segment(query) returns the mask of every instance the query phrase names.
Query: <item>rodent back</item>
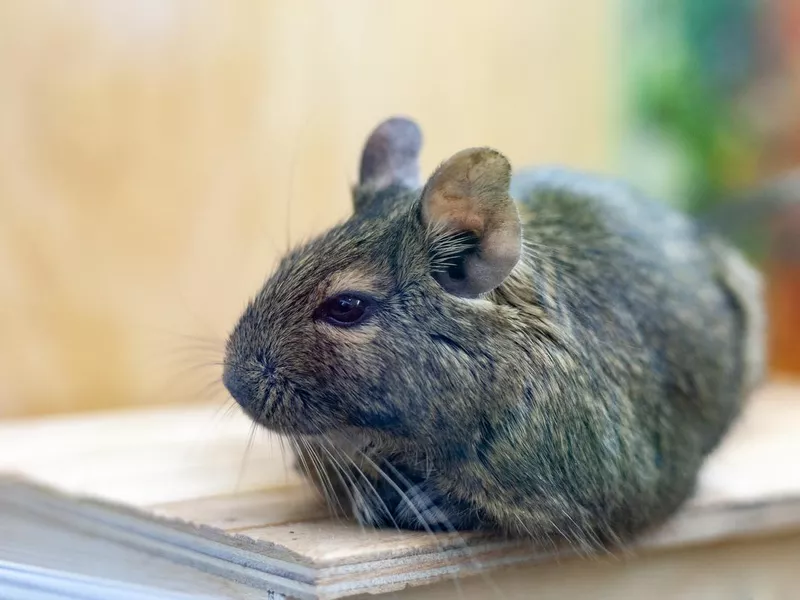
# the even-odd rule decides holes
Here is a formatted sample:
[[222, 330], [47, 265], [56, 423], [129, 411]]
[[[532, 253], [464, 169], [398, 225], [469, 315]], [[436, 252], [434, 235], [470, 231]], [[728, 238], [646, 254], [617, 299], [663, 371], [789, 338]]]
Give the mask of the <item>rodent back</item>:
[[[512, 185], [521, 205], [529, 256], [545, 265], [547, 290], [552, 290], [550, 299], [564, 322], [577, 321], [581, 327], [572, 327], [573, 334], [600, 355], [634, 353], [641, 359], [641, 373], [630, 372], [632, 401], [642, 420], [663, 419], [662, 411], [671, 410], [676, 427], [685, 420], [698, 435], [698, 444], [724, 430], [735, 415], [748, 382], [743, 378], [745, 321], [761, 305], [756, 284], [750, 287], [747, 305], [728, 289], [729, 281], [720, 278], [720, 247], [724, 247], [726, 256], [736, 257], [738, 273], [754, 282], [759, 278], [734, 249], [708, 236], [689, 218], [613, 179], [562, 169], [546, 169], [519, 173]], [[655, 405], [671, 401], [672, 407]]]

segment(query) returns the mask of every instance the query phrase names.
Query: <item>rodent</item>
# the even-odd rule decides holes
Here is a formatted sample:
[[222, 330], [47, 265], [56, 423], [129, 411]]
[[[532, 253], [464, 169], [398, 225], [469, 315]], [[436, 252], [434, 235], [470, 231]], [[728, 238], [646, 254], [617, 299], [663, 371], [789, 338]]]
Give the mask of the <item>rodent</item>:
[[613, 179], [564, 168], [522, 170], [514, 175], [507, 157], [491, 148], [469, 148], [445, 160], [421, 186], [418, 161], [423, 136], [417, 124], [405, 117], [393, 117], [374, 128], [363, 149], [359, 182], [353, 189], [354, 213], [349, 219], [288, 253], [242, 314], [227, 340], [223, 384], [254, 422], [294, 439], [303, 472], [363, 524], [425, 530], [487, 530], [541, 542], [557, 539], [589, 546], [613, 547], [666, 520], [692, 494], [700, 466], [735, 421], [746, 398], [765, 378], [765, 318], [760, 275], [732, 246], [685, 215]]

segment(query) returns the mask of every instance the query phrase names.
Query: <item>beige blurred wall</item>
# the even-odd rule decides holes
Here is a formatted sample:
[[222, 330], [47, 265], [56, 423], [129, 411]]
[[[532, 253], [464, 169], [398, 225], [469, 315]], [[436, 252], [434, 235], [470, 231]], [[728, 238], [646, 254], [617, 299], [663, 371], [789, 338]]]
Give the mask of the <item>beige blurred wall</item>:
[[611, 72], [614, 0], [511, 0], [488, 2], [408, 0], [277, 0], [257, 2], [138, 0], [5, 0], [0, 3], [0, 416], [5, 416], [196, 399], [225, 398], [213, 383], [225, 333], [289, 239], [295, 242], [346, 216], [360, 146], [370, 127], [389, 114], [406, 113], [418, 119], [426, 132], [425, 169], [466, 145], [491, 144], [506, 152], [515, 164], [544, 161], [608, 170], [614, 131]]

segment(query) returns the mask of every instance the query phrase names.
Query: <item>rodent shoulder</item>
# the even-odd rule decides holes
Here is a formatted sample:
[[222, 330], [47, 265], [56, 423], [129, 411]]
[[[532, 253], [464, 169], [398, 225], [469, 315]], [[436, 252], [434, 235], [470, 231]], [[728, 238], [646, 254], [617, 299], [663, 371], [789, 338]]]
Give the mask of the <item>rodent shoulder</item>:
[[[518, 172], [512, 180], [511, 190], [520, 207], [528, 256], [534, 271], [534, 282], [552, 293], [552, 305], [570, 307], [565, 312], [585, 326], [584, 332], [594, 338], [598, 333], [607, 338], [623, 336], [624, 342], [652, 352], [659, 347], [678, 348], [684, 356], [695, 356], [695, 365], [712, 358], [720, 348], [732, 343], [734, 311], [717, 277], [717, 259], [697, 224], [679, 211], [611, 178], [560, 168], [550, 168]], [[713, 336], [708, 330], [708, 323], [720, 324]]]
[[513, 176], [510, 193], [518, 201], [525, 226], [526, 240], [556, 253], [561, 261], [599, 261], [612, 270], [627, 268], [633, 260], [640, 266], [651, 268], [665, 268], [688, 283], [702, 279], [707, 280], [710, 256], [699, 227], [692, 219], [665, 203], [653, 199], [615, 178], [563, 168], [554, 167], [520, 171]]

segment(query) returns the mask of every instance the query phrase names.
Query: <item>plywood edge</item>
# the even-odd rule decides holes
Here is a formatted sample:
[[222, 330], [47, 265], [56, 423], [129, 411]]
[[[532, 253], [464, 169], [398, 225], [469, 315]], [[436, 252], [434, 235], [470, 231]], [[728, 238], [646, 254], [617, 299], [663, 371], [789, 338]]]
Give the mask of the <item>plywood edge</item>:
[[22, 598], [60, 598], [64, 600], [151, 600], [155, 598], [161, 600], [225, 600], [220, 596], [201, 595], [176, 592], [112, 580], [71, 573], [5, 561], [0, 561], [0, 597], [5, 599]]
[[[317, 564], [285, 547], [200, 525], [152, 516], [139, 510], [109, 504], [99, 500], [70, 497], [18, 479], [6, 479], [0, 486], [5, 498], [31, 510], [67, 518], [108, 538], [112, 538], [172, 561], [191, 566], [261, 590], [276, 592], [300, 599], [337, 598], [366, 593], [383, 593], [450, 578], [484, 573], [506, 566], [540, 563], [577, 555], [572, 551], [543, 552], [522, 541], [505, 541], [489, 537], [467, 538], [464, 544], [388, 557], [379, 557], [335, 564]], [[790, 530], [800, 530], [800, 496], [779, 499], [688, 507], [664, 526], [625, 550], [626, 556], [685, 546], [707, 544], [743, 538], [775, 535]]]
[[[455, 549], [430, 555], [361, 563], [356, 574], [347, 565], [320, 569], [318, 585], [326, 598], [335, 598], [361, 593], [382, 593], [399, 590], [409, 586], [431, 583], [448, 577], [474, 575], [510, 566], [538, 564], [566, 559], [594, 559], [569, 548], [563, 548], [556, 552], [544, 552], [520, 541], [485, 542], [467, 547], [468, 553]], [[778, 499], [688, 507], [669, 522], [631, 544], [613, 553], [628, 558], [664, 551], [752, 539], [766, 538], [800, 531], [800, 497], [787, 497]], [[360, 578], [359, 573], [370, 574]]]
[[[73, 524], [99, 537], [116, 541], [159, 557], [254, 588], [301, 599], [330, 599], [366, 593], [382, 593], [456, 577], [486, 573], [506, 566], [542, 563], [577, 557], [570, 549], [546, 552], [523, 541], [505, 541], [489, 535], [466, 533], [459, 538], [451, 535], [427, 537], [423, 534], [361, 532], [353, 526], [317, 518], [312, 507], [299, 509], [299, 500], [310, 488], [298, 489], [297, 495], [286, 486], [274, 486], [281, 478], [269, 476], [258, 480], [266, 491], [203, 497], [148, 506], [113, 496], [103, 496], [99, 487], [62, 487], [63, 478], [33, 469], [19, 477], [0, 477], [0, 492], [5, 500], [30, 512]], [[800, 531], [800, 482], [790, 460], [800, 449], [796, 433], [800, 420], [799, 387], [786, 385], [767, 388], [705, 465], [698, 492], [670, 521], [620, 551], [624, 558], [690, 546], [700, 546]], [[159, 485], [148, 469], [128, 487]], [[259, 495], [272, 493], [280, 511], [261, 505]], [[250, 526], [233, 527], [221, 516], [237, 515]], [[5, 447], [13, 447], [26, 431], [15, 428]], [[231, 440], [240, 429], [245, 442], [248, 428], [231, 426]], [[83, 425], [72, 437], [81, 440], [86, 429]], [[189, 441], [198, 438], [191, 423]], [[196, 474], [203, 481], [209, 474]]]
[[305, 563], [303, 557], [294, 555], [289, 551], [264, 542], [256, 543], [251, 539], [176, 520], [167, 520], [145, 514], [137, 509], [110, 504], [101, 500], [68, 496], [34, 483], [3, 477], [0, 481], [0, 490], [6, 502], [14, 503], [28, 511], [70, 522], [95, 535], [121, 543], [167, 560], [193, 567], [266, 592], [275, 592], [301, 600], [317, 598], [315, 581], [316, 569]]

